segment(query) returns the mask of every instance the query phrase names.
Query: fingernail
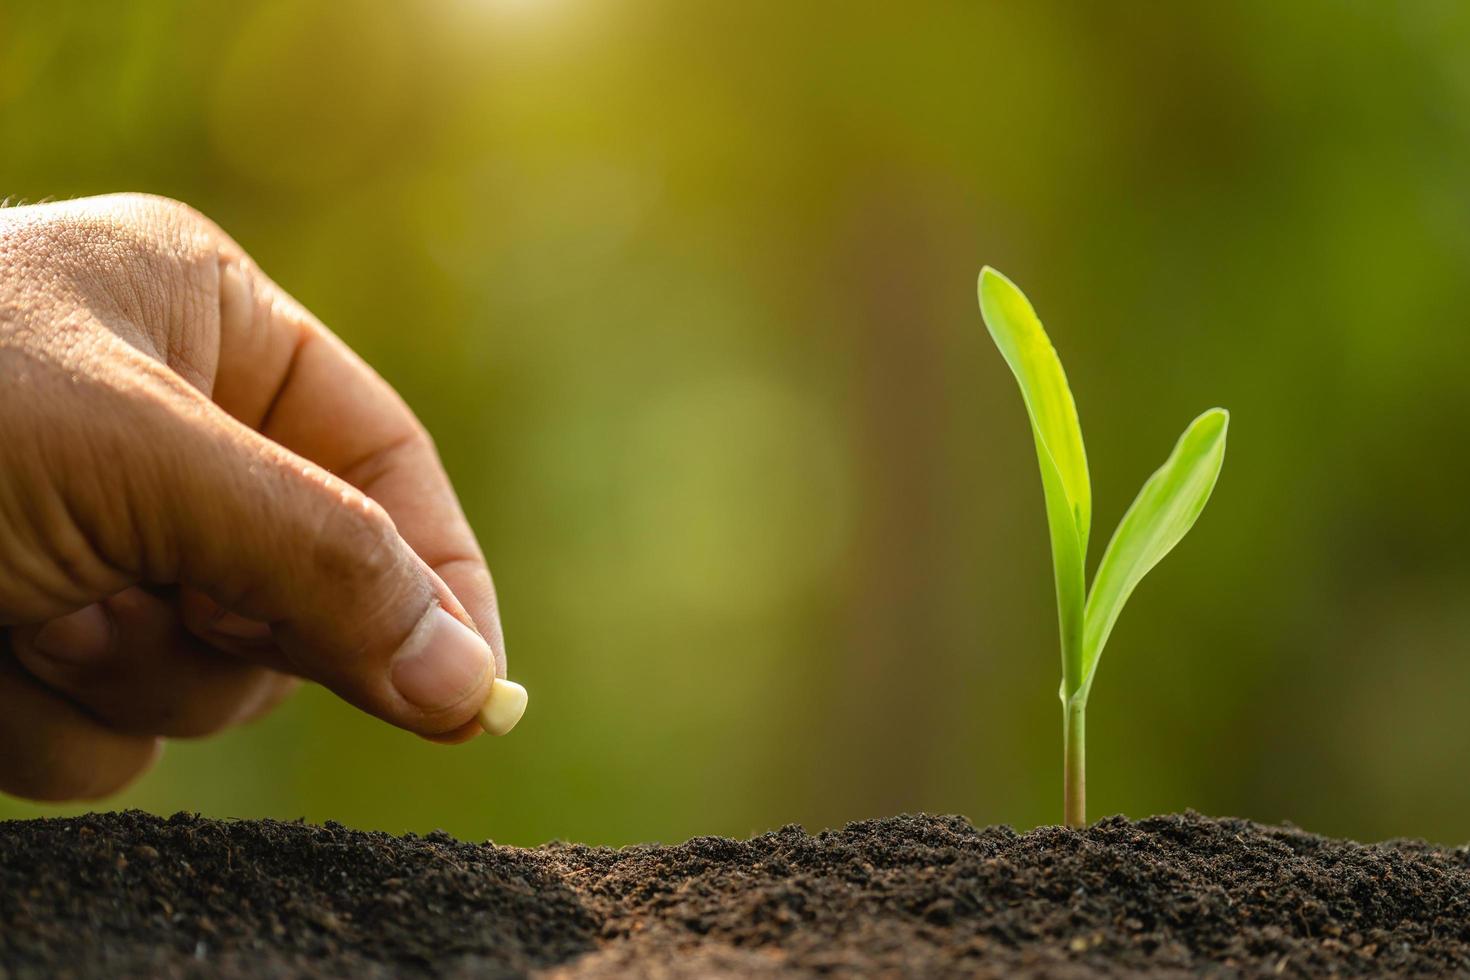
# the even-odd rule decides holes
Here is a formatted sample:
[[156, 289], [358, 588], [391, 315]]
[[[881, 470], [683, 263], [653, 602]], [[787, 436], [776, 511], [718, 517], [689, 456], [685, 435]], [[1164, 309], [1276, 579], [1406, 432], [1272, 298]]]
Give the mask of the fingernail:
[[477, 716], [483, 729], [493, 735], [505, 735], [514, 728], [524, 713], [528, 702], [528, 693], [522, 685], [502, 678], [497, 678], [492, 686], [490, 694]]
[[491, 665], [491, 652], [484, 639], [436, 604], [418, 624], [391, 661], [390, 675], [394, 686], [407, 701], [426, 711], [438, 711], [454, 706], [478, 687]]
[[100, 604], [95, 603], [74, 612], [48, 622], [35, 633], [31, 643], [35, 650], [56, 660], [79, 664], [94, 662], [107, 656], [112, 646], [113, 628], [110, 617]]

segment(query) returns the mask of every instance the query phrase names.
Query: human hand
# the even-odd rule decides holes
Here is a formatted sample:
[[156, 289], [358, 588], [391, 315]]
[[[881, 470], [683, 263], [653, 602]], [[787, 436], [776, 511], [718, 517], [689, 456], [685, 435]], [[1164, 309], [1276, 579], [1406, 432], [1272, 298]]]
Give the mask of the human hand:
[[0, 211], [0, 790], [37, 799], [95, 798], [113, 792], [150, 766], [164, 736], [201, 736], [258, 716], [280, 702], [300, 676], [319, 682], [362, 710], [427, 738], [458, 742], [480, 731], [475, 715], [506, 668], [492, 577], [427, 434], [390, 386], [266, 276], [218, 227], [182, 204], [146, 195], [119, 195]]

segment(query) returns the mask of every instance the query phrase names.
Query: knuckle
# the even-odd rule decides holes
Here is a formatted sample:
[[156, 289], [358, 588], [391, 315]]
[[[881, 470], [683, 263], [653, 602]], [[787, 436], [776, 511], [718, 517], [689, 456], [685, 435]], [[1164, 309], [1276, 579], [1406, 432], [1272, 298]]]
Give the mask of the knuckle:
[[371, 488], [399, 467], [423, 460], [438, 460], [437, 449], [430, 433], [417, 419], [410, 419], [403, 432], [341, 470], [340, 475], [343, 480], [358, 488]]
[[50, 555], [52, 567], [58, 579], [57, 585], [67, 590], [67, 598], [87, 599], [115, 585], [118, 577], [98, 556], [96, 551], [72, 523], [53, 522], [49, 531], [42, 533], [46, 549]]
[[113, 204], [117, 213], [127, 216], [130, 220], [122, 222], [123, 227], [136, 229], [145, 233], [145, 238], [155, 241], [169, 241], [186, 242], [200, 237], [209, 238], [219, 231], [215, 223], [194, 207], [184, 202], [164, 196], [139, 192], [125, 192], [120, 194], [105, 196], [96, 200]]
[[111, 200], [120, 210], [132, 213], [146, 219], [169, 220], [190, 210], [183, 202], [161, 195], [144, 192], [129, 191], [105, 196], [100, 200]]
[[147, 192], [129, 191], [124, 191], [114, 194], [101, 196], [103, 200], [113, 200], [121, 206], [141, 210], [150, 210], [167, 211], [187, 207], [182, 202], [166, 196]]
[[119, 234], [120, 244], [138, 273], [149, 276], [159, 290], [167, 294], [169, 299], [177, 299], [179, 287], [198, 287], [208, 279], [217, 261], [210, 223], [199, 212], [179, 202], [158, 198], [147, 198], [132, 203], [128, 209], [134, 220], [125, 222]]
[[406, 558], [395, 524], [381, 505], [355, 490], [343, 489], [338, 492], [336, 501], [327, 506], [316, 540], [316, 560], [321, 573], [357, 588], [373, 587], [391, 580], [403, 569]]
[[102, 556], [93, 540], [69, 517], [57, 513], [65, 508], [56, 507], [34, 517], [30, 527], [0, 548], [5, 554], [0, 563], [6, 578], [6, 585], [0, 588], [0, 609], [18, 608], [10, 603], [19, 591], [31, 596], [23, 605], [32, 612], [55, 610], [57, 615], [91, 601], [97, 596], [120, 588], [128, 576]]
[[70, 281], [85, 296], [104, 298], [125, 313], [165, 318], [172, 303], [190, 300], [193, 293], [213, 281], [222, 232], [198, 211], [179, 201], [150, 194], [127, 192], [44, 206], [28, 221], [23, 239], [33, 260], [53, 267], [56, 274]]

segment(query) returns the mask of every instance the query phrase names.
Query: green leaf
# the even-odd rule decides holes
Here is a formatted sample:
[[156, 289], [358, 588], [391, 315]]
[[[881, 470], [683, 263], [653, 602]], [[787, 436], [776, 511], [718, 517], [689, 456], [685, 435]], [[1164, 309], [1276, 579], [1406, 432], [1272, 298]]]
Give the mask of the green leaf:
[[1229, 415], [1224, 409], [1214, 408], [1197, 417], [1183, 433], [1166, 463], [1149, 478], [1118, 526], [1102, 558], [1087, 603], [1085, 617], [1082, 697], [1089, 691], [1099, 658], [1121, 611], [1138, 583], [1185, 535], [1201, 513], [1215, 486], [1224, 458]]
[[1084, 447], [1075, 404], [1058, 356], [1032, 306], [1019, 289], [999, 272], [987, 266], [980, 273], [978, 288], [980, 306], [987, 329], [1018, 381], [1031, 424], [1043, 483], [1052, 548], [1062, 642], [1064, 696], [1077, 691], [1083, 680], [1084, 564], [1091, 521], [1091, 492]]

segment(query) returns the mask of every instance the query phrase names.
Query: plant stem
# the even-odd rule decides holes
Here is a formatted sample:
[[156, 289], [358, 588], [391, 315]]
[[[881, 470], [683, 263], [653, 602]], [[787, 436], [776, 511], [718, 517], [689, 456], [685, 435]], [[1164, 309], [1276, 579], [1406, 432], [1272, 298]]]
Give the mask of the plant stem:
[[1072, 700], [1064, 703], [1064, 807], [1065, 823], [1067, 827], [1080, 829], [1086, 825], [1085, 808], [1085, 701]]

